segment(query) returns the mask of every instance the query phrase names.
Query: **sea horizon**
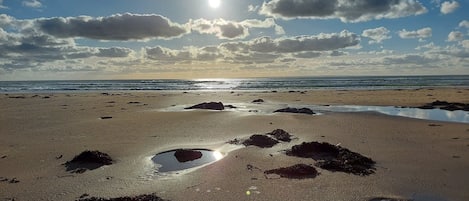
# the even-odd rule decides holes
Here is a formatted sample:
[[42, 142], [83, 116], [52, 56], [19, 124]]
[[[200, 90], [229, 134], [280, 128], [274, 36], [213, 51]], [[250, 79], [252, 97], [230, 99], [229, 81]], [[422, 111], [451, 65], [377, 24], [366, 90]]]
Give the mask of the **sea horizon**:
[[402, 75], [392, 76], [388, 75], [382, 76], [354, 76], [310, 76], [276, 77], [238, 78], [207, 78], [185, 79], [116, 79], [94, 80], [47, 80], [13, 81], [0, 81], [0, 93], [27, 92], [56, 92], [79, 91], [164, 91], [209, 90], [219, 91], [234, 90], [324, 90], [369, 90], [392, 89], [413, 89], [429, 87], [469, 87], [469, 75]]

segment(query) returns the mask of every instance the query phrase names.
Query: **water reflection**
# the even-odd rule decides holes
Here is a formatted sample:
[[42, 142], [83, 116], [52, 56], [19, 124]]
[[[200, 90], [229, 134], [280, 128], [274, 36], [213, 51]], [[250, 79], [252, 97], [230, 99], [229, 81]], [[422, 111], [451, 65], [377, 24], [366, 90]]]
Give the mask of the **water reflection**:
[[210, 163], [214, 162], [223, 158], [222, 152], [205, 149], [191, 149], [189, 150], [201, 154], [201, 156], [197, 157], [193, 160], [182, 160], [186, 162], [180, 162], [181, 160], [176, 157], [175, 154], [177, 150], [172, 150], [160, 153], [156, 155], [151, 159], [155, 164], [159, 165], [158, 172], [167, 172], [183, 170], [200, 166]]
[[321, 107], [317, 110], [337, 112], [377, 112], [388, 115], [406, 117], [421, 119], [442, 121], [455, 122], [465, 123], [469, 123], [469, 113], [466, 111], [450, 111], [438, 109], [429, 109], [407, 108], [403, 108], [391, 106], [356, 106], [347, 105], [343, 106], [337, 106]]

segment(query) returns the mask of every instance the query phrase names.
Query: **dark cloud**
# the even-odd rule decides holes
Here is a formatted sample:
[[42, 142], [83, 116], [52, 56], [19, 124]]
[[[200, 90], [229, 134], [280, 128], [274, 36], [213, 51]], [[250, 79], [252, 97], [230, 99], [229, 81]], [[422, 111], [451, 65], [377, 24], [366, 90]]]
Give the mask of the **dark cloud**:
[[38, 19], [36, 23], [40, 30], [41, 30], [48, 34], [61, 38], [68, 38], [79, 37], [103, 40], [140, 40], [156, 38], [171, 38], [180, 36], [189, 32], [184, 26], [172, 22], [167, 18], [160, 15], [143, 15], [126, 13], [124, 14], [118, 14], [107, 17], [94, 18], [86, 16], [64, 18], [60, 17], [43, 19]]
[[355, 34], [345, 30], [339, 33], [325, 34], [321, 34], [313, 36], [301, 36], [289, 38], [282, 38], [273, 40], [269, 37], [264, 37], [253, 40], [247, 43], [248, 48], [252, 51], [261, 52], [272, 52], [287, 53], [309, 51], [324, 51], [335, 50], [339, 49], [358, 45], [360, 42], [360, 38]]
[[99, 53], [95, 54], [95, 56], [102, 57], [127, 57], [133, 52], [131, 49], [119, 47], [114, 47], [110, 48], [99, 48]]
[[367, 21], [375, 19], [390, 18], [398, 18], [413, 15], [418, 15], [427, 12], [427, 10], [422, 4], [415, 0], [356, 0], [352, 1], [344, 0], [294, 0], [272, 0], [268, 2], [264, 2], [260, 10], [260, 14], [281, 18], [289, 19], [290, 18], [301, 18], [324, 19], [337, 18], [344, 22], [356, 22]]

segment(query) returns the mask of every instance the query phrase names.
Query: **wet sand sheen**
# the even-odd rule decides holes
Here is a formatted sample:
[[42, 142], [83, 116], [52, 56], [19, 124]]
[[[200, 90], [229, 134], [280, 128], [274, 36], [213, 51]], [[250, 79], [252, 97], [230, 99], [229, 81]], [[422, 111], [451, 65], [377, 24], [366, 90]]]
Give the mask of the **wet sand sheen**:
[[[6, 95], [0, 97], [1, 108], [0, 177], [10, 180], [15, 179], [16, 183], [0, 182], [0, 199], [33, 200], [74, 200], [85, 194], [102, 197], [121, 197], [156, 193], [160, 197], [170, 200], [236, 200], [242, 198], [257, 200], [367, 200], [379, 197], [398, 198], [429, 197], [441, 200], [467, 200], [469, 196], [461, 187], [468, 186], [467, 179], [469, 139], [469, 128], [468, 124], [411, 119], [370, 113], [330, 113], [323, 115], [284, 114], [266, 115], [254, 112], [208, 111], [196, 110], [184, 112], [164, 111], [160, 109], [211, 101], [221, 101], [225, 103], [248, 103], [261, 97], [265, 102], [260, 104], [277, 103], [287, 105], [388, 105], [416, 107], [437, 100], [468, 103], [469, 98], [459, 93], [460, 89], [431, 89], [432, 97], [425, 96], [430, 92], [425, 90], [379, 91], [313, 91], [305, 93], [230, 92], [150, 93], [114, 93], [110, 96], [94, 93], [64, 94], [17, 94], [25, 98], [10, 98]], [[369, 157], [376, 161], [376, 172], [366, 177], [318, 169], [319, 176], [303, 180], [292, 180], [284, 178], [266, 178], [265, 171], [301, 164], [311, 165], [316, 161], [308, 158], [296, 158], [287, 156], [281, 151], [298, 144], [313, 141], [326, 142], [344, 147]], [[232, 151], [221, 160], [186, 174], [178, 176], [160, 177], [147, 170], [151, 170], [148, 155], [178, 148], [194, 148], [201, 147], [214, 150], [222, 144], [235, 138], [247, 138], [254, 134], [267, 133], [279, 128], [287, 131], [297, 138], [290, 142], [280, 143], [270, 148], [261, 148], [250, 146]], [[85, 150], [98, 150], [107, 153], [115, 159], [115, 163], [79, 174], [68, 173], [62, 164]], [[103, 120], [99, 117], [112, 117]]]

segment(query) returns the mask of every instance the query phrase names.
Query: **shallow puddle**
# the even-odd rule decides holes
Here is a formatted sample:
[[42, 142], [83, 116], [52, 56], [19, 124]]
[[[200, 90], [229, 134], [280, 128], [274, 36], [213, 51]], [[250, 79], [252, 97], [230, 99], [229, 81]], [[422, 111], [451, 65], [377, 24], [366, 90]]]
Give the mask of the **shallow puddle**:
[[456, 111], [450, 111], [438, 109], [430, 109], [408, 108], [403, 108], [391, 106], [356, 106], [347, 105], [343, 106], [329, 106], [317, 107], [317, 109], [322, 111], [339, 112], [376, 112], [388, 115], [395, 116], [407, 117], [411, 118], [431, 120], [451, 122], [469, 123], [469, 112], [460, 110]]
[[192, 168], [204, 165], [210, 163], [214, 162], [223, 158], [223, 154], [220, 152], [207, 149], [182, 149], [186, 152], [181, 154], [181, 149], [177, 149], [173, 150], [167, 151], [157, 154], [153, 157], [151, 159], [155, 164], [159, 165], [158, 172], [165, 172], [178, 171]]

